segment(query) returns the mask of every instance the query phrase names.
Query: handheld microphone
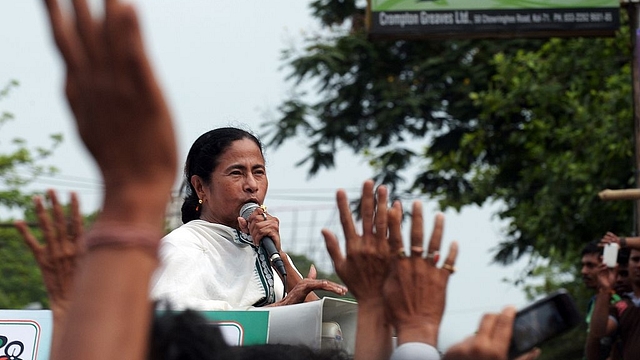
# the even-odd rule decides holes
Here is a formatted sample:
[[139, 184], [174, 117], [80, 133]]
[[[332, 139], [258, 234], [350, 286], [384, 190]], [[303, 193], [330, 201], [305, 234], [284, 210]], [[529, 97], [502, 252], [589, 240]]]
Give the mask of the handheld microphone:
[[[286, 279], [286, 272], [284, 264], [277, 249], [273, 240], [270, 237], [266, 236], [261, 239], [261, 241], [263, 246], [271, 263], [282, 277]], [[240, 216], [248, 221], [249, 218], [255, 209], [259, 208], [258, 204], [251, 202], [243, 205], [240, 211]]]

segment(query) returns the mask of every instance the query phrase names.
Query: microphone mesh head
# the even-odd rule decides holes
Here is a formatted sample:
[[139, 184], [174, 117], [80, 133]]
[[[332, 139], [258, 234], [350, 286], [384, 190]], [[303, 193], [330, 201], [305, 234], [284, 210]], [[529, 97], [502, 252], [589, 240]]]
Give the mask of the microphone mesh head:
[[253, 211], [259, 207], [259, 205], [255, 203], [251, 202], [249, 203], [244, 204], [240, 210], [240, 216], [246, 220], [248, 220], [248, 219]]

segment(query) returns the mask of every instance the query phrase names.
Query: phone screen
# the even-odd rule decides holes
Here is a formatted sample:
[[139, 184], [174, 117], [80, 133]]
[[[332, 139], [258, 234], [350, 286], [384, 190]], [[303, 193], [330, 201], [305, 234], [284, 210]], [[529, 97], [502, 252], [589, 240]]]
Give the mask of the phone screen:
[[563, 333], [569, 330], [581, 322], [582, 318], [576, 307], [575, 303], [565, 290], [561, 290], [553, 293], [543, 299], [536, 302], [519, 311], [514, 322], [512, 339], [510, 349], [510, 359], [529, 350], [545, 341]]
[[513, 342], [515, 349], [518, 353], [526, 351], [534, 347], [543, 341], [566, 329], [566, 324], [554, 302], [547, 302], [538, 307], [519, 315], [514, 323]]

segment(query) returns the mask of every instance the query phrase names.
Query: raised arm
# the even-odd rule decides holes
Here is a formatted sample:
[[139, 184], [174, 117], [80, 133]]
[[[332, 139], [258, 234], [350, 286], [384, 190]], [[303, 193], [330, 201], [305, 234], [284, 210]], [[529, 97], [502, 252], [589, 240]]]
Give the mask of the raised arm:
[[73, 14], [64, 13], [56, 0], [45, 0], [55, 41], [66, 65], [66, 92], [80, 136], [101, 170], [105, 188], [103, 207], [96, 222], [86, 235], [87, 250], [76, 279], [74, 293], [63, 335], [64, 351], [55, 351], [50, 359], [111, 359], [123, 356], [138, 360], [145, 358], [152, 308], [148, 296], [149, 279], [157, 264], [156, 248], [163, 232], [164, 214], [177, 169], [175, 138], [170, 115], [145, 53], [136, 15], [132, 6], [116, 0], [105, 0], [104, 18], [93, 18], [86, 0], [73, 0]]
[[601, 240], [601, 244], [613, 243], [617, 243], [621, 247], [627, 247], [633, 249], [640, 250], [640, 237], [620, 237], [615, 234], [611, 232], [607, 232]]
[[387, 235], [388, 224], [387, 215], [388, 190], [383, 186], [379, 187], [377, 193], [377, 209], [373, 189], [374, 185], [373, 181], [369, 180], [363, 184], [361, 203], [362, 223], [362, 236], [356, 231], [346, 194], [343, 190], [337, 191], [337, 202], [342, 226], [346, 242], [346, 256], [342, 254], [338, 241], [335, 235], [325, 228], [322, 231], [328, 251], [333, 261], [335, 270], [338, 275], [345, 283], [358, 301], [358, 310], [355, 352], [355, 359], [387, 360], [391, 351], [391, 329], [386, 319], [383, 294], [382, 289], [389, 270], [390, 256]]
[[587, 360], [597, 360], [600, 356], [600, 342], [601, 338], [611, 335], [617, 327], [616, 322], [609, 317], [609, 313], [611, 297], [614, 292], [613, 285], [615, 283], [616, 269], [608, 268], [606, 264], [600, 264], [598, 270], [598, 292], [589, 324], [589, 331], [585, 347], [586, 357]]

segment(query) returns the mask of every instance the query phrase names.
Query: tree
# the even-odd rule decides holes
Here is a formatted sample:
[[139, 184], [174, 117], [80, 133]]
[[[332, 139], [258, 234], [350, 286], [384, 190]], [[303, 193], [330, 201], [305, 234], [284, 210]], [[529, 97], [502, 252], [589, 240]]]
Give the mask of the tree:
[[[297, 136], [305, 136], [309, 144], [307, 154], [298, 164], [308, 166], [310, 176], [334, 166], [334, 157], [339, 149], [346, 148], [367, 159], [377, 171], [376, 181], [390, 185], [397, 195], [423, 193], [437, 199], [443, 208], [498, 201], [504, 206], [497, 215], [509, 222], [509, 227], [495, 253], [495, 260], [507, 264], [525, 255], [577, 262], [577, 252], [583, 244], [611, 230], [626, 233], [630, 228], [631, 205], [627, 203], [602, 203], [595, 196], [603, 188], [625, 188], [632, 185], [632, 119], [629, 38], [628, 28], [624, 25], [615, 38], [581, 38], [538, 40], [455, 40], [370, 42], [361, 24], [364, 10], [351, 0], [316, 0], [311, 5], [313, 13], [325, 28], [325, 33], [308, 36], [305, 51], [287, 50], [284, 56], [298, 90], [280, 106], [281, 118], [266, 125], [268, 144], [276, 147]], [[419, 172], [408, 184], [402, 187], [407, 169]], [[318, 89], [313, 98], [302, 91], [310, 82]]]
[[[54, 134], [50, 136], [51, 140], [49, 147], [41, 147], [29, 148], [26, 140], [19, 138], [15, 138], [10, 141], [14, 148], [12, 151], [6, 154], [0, 154], [0, 207], [15, 208], [23, 208], [30, 205], [32, 195], [23, 189], [40, 175], [51, 174], [57, 172], [54, 167], [41, 165], [43, 160], [51, 156], [54, 149], [59, 146], [63, 139], [61, 134]], [[13, 80], [0, 90], [0, 101], [8, 95], [11, 89], [18, 86], [18, 82]], [[8, 121], [14, 119], [13, 114], [7, 111], [2, 111], [0, 114], [0, 127], [3, 127]]]
[[[30, 251], [23, 242], [18, 233], [12, 226], [12, 219], [1, 219], [0, 224], [0, 287], [0, 308], [21, 308], [32, 303], [39, 303], [47, 306], [48, 302], [44, 285], [40, 276], [40, 272]], [[52, 142], [48, 148], [43, 147], [29, 148], [27, 142], [23, 139], [13, 139], [11, 143], [14, 149], [5, 154], [0, 154], [0, 209], [24, 209], [26, 221], [35, 221], [35, 216], [32, 210], [31, 199], [36, 192], [25, 190], [27, 186], [40, 175], [54, 173], [55, 168], [42, 165], [43, 161], [51, 155], [53, 151], [62, 141], [62, 134], [51, 135]], [[12, 81], [0, 90], [0, 101], [8, 96], [11, 89], [18, 86], [18, 81]], [[7, 122], [13, 119], [13, 115], [7, 111], [1, 111], [0, 116], [0, 127], [5, 126]]]

